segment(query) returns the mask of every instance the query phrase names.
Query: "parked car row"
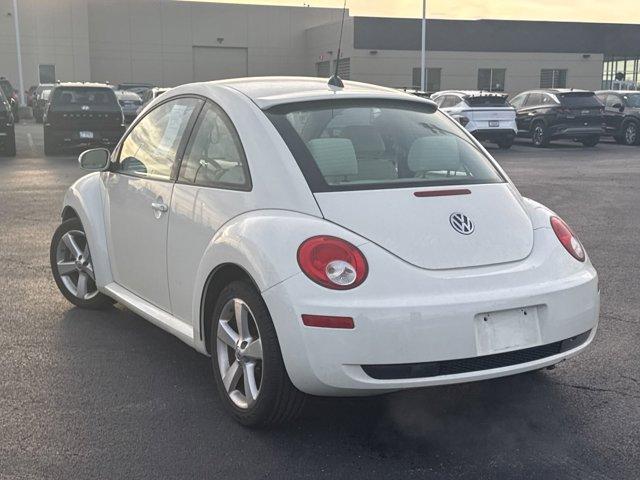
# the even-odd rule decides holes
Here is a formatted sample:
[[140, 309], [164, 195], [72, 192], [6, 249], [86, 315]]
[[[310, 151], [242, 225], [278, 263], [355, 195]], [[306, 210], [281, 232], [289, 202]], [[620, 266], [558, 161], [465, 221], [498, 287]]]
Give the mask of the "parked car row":
[[441, 109], [456, 119], [469, 131], [480, 140], [485, 140], [495, 143], [501, 148], [510, 148], [516, 137], [530, 138], [536, 147], [547, 147], [552, 140], [567, 139], [579, 142], [588, 147], [595, 146], [603, 136], [613, 137], [619, 144], [636, 145], [640, 142], [640, 91], [592, 91], [573, 89], [541, 89], [523, 92], [509, 99], [506, 94], [482, 91], [444, 91], [433, 93], [431, 97]]

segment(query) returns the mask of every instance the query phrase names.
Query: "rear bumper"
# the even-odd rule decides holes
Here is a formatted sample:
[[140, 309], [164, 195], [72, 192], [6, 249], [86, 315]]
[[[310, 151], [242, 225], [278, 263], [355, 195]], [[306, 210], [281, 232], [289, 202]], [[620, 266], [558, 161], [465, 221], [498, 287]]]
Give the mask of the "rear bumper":
[[[583, 350], [594, 338], [599, 316], [599, 296], [597, 274], [589, 263], [579, 263], [567, 254], [549, 228], [535, 229], [536, 248], [525, 261], [497, 266], [445, 271], [428, 271], [408, 265], [372, 244], [365, 244], [361, 249], [370, 263], [370, 274], [364, 284], [353, 291], [329, 291], [314, 284], [300, 273], [262, 293], [274, 320], [287, 370], [294, 385], [304, 392], [319, 395], [366, 395], [402, 389], [473, 381], [509, 375], [552, 365]], [[520, 342], [514, 340], [513, 346], [492, 351], [483, 339], [482, 321], [483, 315], [524, 309], [535, 310], [539, 336], [534, 341]], [[355, 328], [350, 330], [307, 327], [301, 323], [301, 314], [348, 316], [354, 318]], [[514, 362], [490, 362], [492, 355], [507, 353], [523, 360]], [[450, 365], [470, 362], [481, 367], [451, 370]], [[542, 349], [542, 355], [527, 356], [526, 349]], [[515, 326], [514, 339], [520, 334]], [[570, 341], [579, 336], [580, 341]]]
[[13, 123], [9, 126], [4, 123], [0, 124], [0, 147], [14, 140], [15, 133]]
[[[126, 128], [123, 124], [122, 126], [106, 128], [84, 127], [69, 129], [58, 129], [49, 127], [45, 127], [45, 136], [48, 140], [47, 141], [52, 143], [60, 148], [70, 148], [102, 146], [107, 147], [114, 147], [118, 142], [124, 133]], [[80, 137], [80, 131], [91, 131], [94, 137], [90, 139]]]
[[515, 130], [509, 129], [482, 129], [471, 132], [478, 140], [497, 141], [507, 139], [511, 139], [515, 138], [516, 134]]
[[498, 140], [515, 137], [517, 133], [517, 126], [515, 120], [497, 120], [497, 126], [490, 126], [489, 121], [476, 121], [472, 120], [464, 127], [479, 140]]

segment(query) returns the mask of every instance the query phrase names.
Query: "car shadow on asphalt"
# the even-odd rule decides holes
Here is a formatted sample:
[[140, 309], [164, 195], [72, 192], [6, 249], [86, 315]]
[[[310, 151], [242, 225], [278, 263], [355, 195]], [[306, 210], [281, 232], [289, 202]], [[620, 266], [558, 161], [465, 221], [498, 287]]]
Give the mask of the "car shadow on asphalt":
[[[117, 306], [108, 310], [96, 312], [72, 308], [62, 316], [54, 349], [60, 371], [52, 375], [51, 394], [55, 402], [74, 413], [81, 420], [75, 428], [60, 420], [69, 434], [122, 448], [153, 448], [158, 455], [175, 447], [173, 440], [179, 437], [182, 449], [190, 455], [208, 455], [207, 446], [225, 443], [230, 439], [245, 442], [246, 446], [270, 444], [271, 462], [284, 461], [292, 456], [305, 453], [312, 443], [316, 456], [310, 462], [319, 468], [326, 459], [357, 456], [392, 467], [434, 471], [453, 468], [457, 465], [493, 462], [498, 470], [509, 467], [512, 458], [540, 468], [535, 473], [552, 472], [557, 476], [567, 464], [567, 459], [585, 455], [580, 433], [581, 415], [570, 401], [569, 386], [563, 380], [562, 366], [553, 371], [536, 372], [480, 382], [420, 389], [364, 398], [309, 398], [299, 421], [276, 429], [251, 431], [236, 424], [224, 412], [215, 388], [209, 360], [175, 338], [124, 308]], [[588, 457], [581, 468], [586, 468]]]

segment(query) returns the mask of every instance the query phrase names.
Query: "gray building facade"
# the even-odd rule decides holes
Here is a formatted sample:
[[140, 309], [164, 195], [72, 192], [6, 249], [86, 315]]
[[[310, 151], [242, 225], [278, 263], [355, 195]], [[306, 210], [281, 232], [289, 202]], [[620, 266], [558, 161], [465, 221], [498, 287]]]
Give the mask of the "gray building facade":
[[[335, 66], [341, 10], [327, 8], [262, 6], [167, 0], [18, 0], [25, 88], [38, 83], [43, 77], [77, 81], [142, 82], [171, 86], [196, 81], [246, 76], [285, 75], [327, 76]], [[427, 24], [428, 90], [480, 88], [514, 93], [531, 88], [559, 86], [592, 89], [601, 88], [604, 73], [610, 79], [621, 70], [629, 82], [639, 82], [640, 26], [560, 22], [429, 20]], [[419, 84], [421, 23], [419, 19], [353, 17], [346, 15], [339, 73], [346, 78], [396, 87], [411, 87]], [[17, 88], [16, 45], [12, 14], [12, 0], [0, 0], [0, 76], [7, 76]]]

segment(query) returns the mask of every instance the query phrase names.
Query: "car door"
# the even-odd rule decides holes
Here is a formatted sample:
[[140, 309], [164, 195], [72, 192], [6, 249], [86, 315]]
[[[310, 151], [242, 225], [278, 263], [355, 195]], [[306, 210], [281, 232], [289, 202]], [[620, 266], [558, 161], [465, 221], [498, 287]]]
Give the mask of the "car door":
[[528, 95], [527, 93], [523, 93], [516, 96], [512, 99], [509, 102], [516, 111], [516, 122], [519, 133], [524, 130], [522, 126], [525, 123], [523, 119], [524, 115], [523, 115], [522, 111], [526, 102]]
[[624, 118], [624, 102], [622, 98], [615, 94], [609, 93], [605, 101], [604, 119], [607, 133], [612, 134], [616, 134], [623, 122]]
[[177, 183], [174, 188], [169, 219], [168, 246], [168, 269], [170, 293], [174, 316], [186, 323], [193, 324], [194, 295], [198, 296], [195, 285], [198, 269], [206, 251], [219, 228], [230, 219], [252, 209], [250, 202], [251, 179], [243, 147], [236, 129], [227, 114], [215, 103], [207, 101], [198, 118], [183, 156]]
[[169, 206], [176, 175], [176, 157], [186, 142], [186, 134], [202, 103], [198, 98], [179, 97], [160, 104], [148, 113], [129, 131], [118, 152], [115, 167], [107, 174], [105, 182], [105, 220], [111, 269], [115, 282], [145, 300], [166, 311], [172, 311], [168, 288], [166, 255]]
[[523, 105], [522, 109], [518, 111], [517, 120], [519, 130], [530, 132], [531, 123], [538, 113], [538, 108], [542, 102], [542, 93], [529, 93]]

